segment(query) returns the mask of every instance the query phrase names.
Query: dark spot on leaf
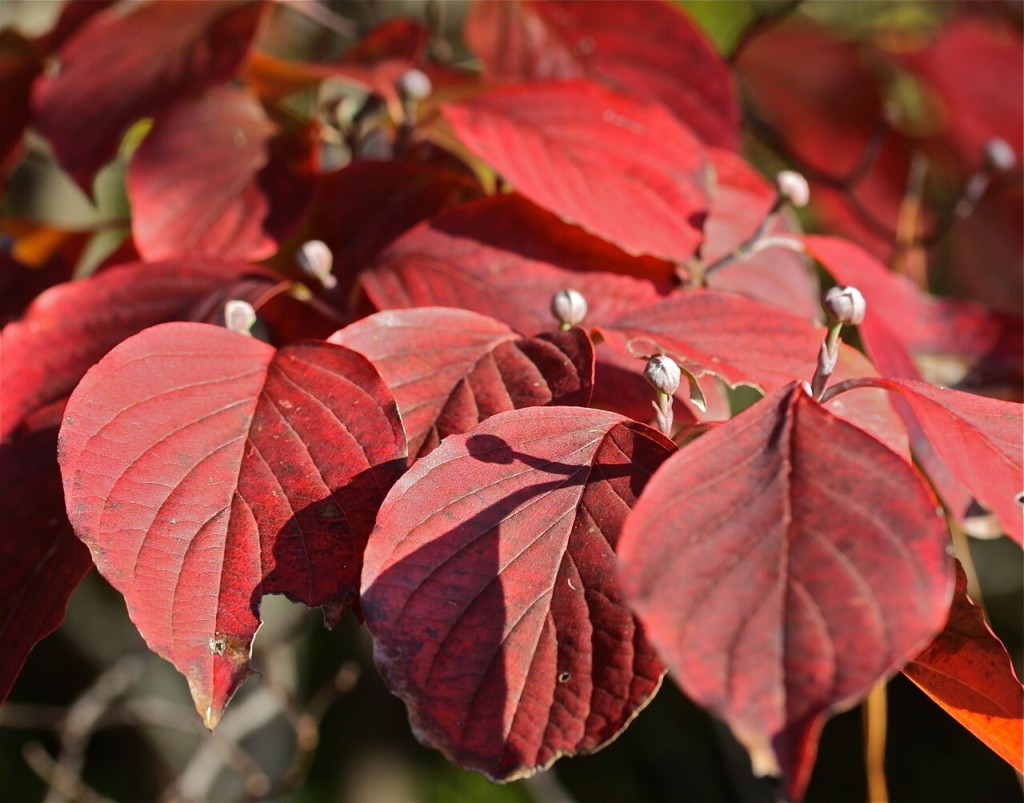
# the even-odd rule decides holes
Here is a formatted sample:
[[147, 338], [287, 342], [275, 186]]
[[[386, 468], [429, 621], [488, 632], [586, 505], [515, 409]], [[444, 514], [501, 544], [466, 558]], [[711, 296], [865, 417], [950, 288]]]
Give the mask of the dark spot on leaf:
[[1015, 499], [1018, 505], [1024, 506], [1024, 491], [1016, 493]]
[[484, 462], [502, 464], [511, 464], [515, 458], [514, 452], [505, 440], [497, 436], [480, 434], [471, 436], [466, 443], [468, 451], [471, 455]]
[[564, 683], [568, 682], [571, 678], [571, 674], [567, 672], [563, 672], [559, 674], [557, 679], [559, 683]]

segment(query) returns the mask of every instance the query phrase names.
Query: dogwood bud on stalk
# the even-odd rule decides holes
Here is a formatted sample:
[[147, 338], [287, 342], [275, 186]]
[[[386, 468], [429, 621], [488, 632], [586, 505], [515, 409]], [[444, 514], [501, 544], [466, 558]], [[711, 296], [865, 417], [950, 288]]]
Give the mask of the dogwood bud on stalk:
[[806, 206], [809, 200], [809, 186], [805, 177], [797, 171], [785, 170], [776, 174], [776, 186], [781, 198], [787, 201], [793, 206], [799, 208]]
[[403, 73], [399, 78], [396, 84], [396, 88], [401, 99], [404, 117], [403, 126], [412, 127], [416, 122], [416, 109], [419, 102], [430, 96], [432, 92], [432, 83], [429, 77], [421, 70], [413, 68]]
[[823, 307], [829, 319], [829, 330], [819, 352], [817, 367], [811, 383], [811, 391], [814, 398], [821, 400], [826, 385], [837, 363], [841, 340], [839, 336], [843, 325], [858, 325], [863, 322], [866, 312], [866, 301], [858, 289], [851, 286], [836, 286], [827, 291], [823, 299]]
[[682, 375], [681, 369], [673, 359], [665, 355], [656, 355], [649, 358], [644, 374], [646, 381], [656, 390], [656, 399], [652, 404], [655, 410], [658, 427], [663, 434], [670, 436], [673, 420], [673, 414], [672, 403], [673, 395], [679, 387]]
[[241, 300], [229, 300], [224, 306], [225, 326], [230, 330], [246, 336], [251, 336], [251, 330], [256, 321], [256, 314], [254, 309], [248, 302]]
[[295, 258], [298, 265], [304, 273], [318, 280], [325, 289], [330, 290], [337, 286], [337, 278], [332, 274], [333, 260], [333, 254], [325, 243], [319, 240], [311, 240], [304, 243], [296, 253]]
[[566, 331], [583, 320], [588, 310], [587, 302], [581, 293], [570, 288], [558, 291], [552, 298], [550, 306], [552, 315], [558, 320], [562, 331]]
[[984, 160], [987, 167], [993, 172], [1008, 172], [1016, 165], [1016, 155], [1011, 145], [1001, 138], [996, 138], [987, 142], [984, 148]]

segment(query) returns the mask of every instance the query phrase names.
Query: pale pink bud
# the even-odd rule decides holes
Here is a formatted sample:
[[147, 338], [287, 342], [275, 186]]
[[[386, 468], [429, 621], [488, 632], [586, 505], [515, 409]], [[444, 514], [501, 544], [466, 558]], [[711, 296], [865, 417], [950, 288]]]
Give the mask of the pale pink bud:
[[574, 289], [567, 288], [559, 291], [552, 297], [550, 308], [553, 316], [561, 323], [570, 326], [578, 325], [587, 314], [588, 308], [587, 303], [583, 295]]
[[406, 71], [398, 78], [397, 88], [400, 95], [404, 98], [413, 101], [420, 101], [428, 97], [432, 91], [432, 83], [429, 77], [422, 71], [414, 68]]
[[785, 170], [778, 173], [776, 177], [776, 186], [781, 197], [785, 199], [793, 206], [798, 208], [805, 207], [809, 200], [809, 187], [806, 178], [797, 171]]
[[842, 324], [858, 325], [863, 322], [866, 311], [866, 302], [863, 296], [857, 288], [850, 286], [836, 286], [827, 291], [824, 297], [823, 306], [826, 312], [834, 319]]
[[241, 300], [229, 300], [225, 305], [224, 312], [226, 328], [239, 334], [250, 335], [252, 326], [256, 323], [256, 314], [254, 309], [248, 302]]
[[644, 374], [646, 380], [656, 391], [670, 396], [678, 390], [681, 380], [681, 369], [672, 358], [665, 355], [655, 355], [649, 359]]
[[989, 168], [995, 172], [1006, 172], [1012, 169], [1016, 163], [1016, 155], [1011, 145], [1003, 139], [995, 138], [987, 142], [984, 148], [984, 159]]
[[296, 261], [299, 267], [307, 274], [317, 279], [325, 289], [331, 289], [337, 285], [337, 279], [332, 275], [333, 256], [328, 246], [320, 240], [311, 240], [304, 243], [296, 253]]

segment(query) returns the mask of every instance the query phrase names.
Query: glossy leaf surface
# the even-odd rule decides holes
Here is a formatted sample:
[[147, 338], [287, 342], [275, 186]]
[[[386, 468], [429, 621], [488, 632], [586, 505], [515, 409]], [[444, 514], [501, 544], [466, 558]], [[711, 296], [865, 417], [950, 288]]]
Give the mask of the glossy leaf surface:
[[61, 164], [87, 192], [96, 171], [113, 156], [125, 131], [135, 120], [152, 115], [201, 90], [229, 79], [240, 65], [265, 8], [264, 3], [215, 0], [199, 3], [174, 0], [108, 8], [92, 16], [57, 52], [59, 68], [34, 87], [35, 126], [51, 143]]
[[785, 772], [790, 796], [799, 797], [807, 781], [823, 717], [849, 707], [918, 652], [942, 627], [948, 610], [951, 580], [945, 523], [926, 484], [909, 464], [866, 434], [832, 416], [798, 386], [789, 385], [695, 441], [665, 463], [648, 486], [626, 524], [619, 547], [625, 590], [653, 643], [686, 694], [724, 719], [750, 751], [757, 772]]
[[594, 351], [588, 337], [580, 328], [528, 338], [519, 337], [504, 323], [469, 311], [443, 308], [423, 308], [381, 312], [359, 321], [334, 334], [328, 341], [358, 351], [372, 361], [393, 393], [406, 430], [411, 460], [430, 452], [447, 435], [465, 432], [487, 417], [513, 409], [547, 405], [585, 406], [589, 402], [593, 383]]
[[700, 228], [708, 206], [704, 151], [696, 137], [660, 105], [643, 103], [585, 80], [565, 82], [543, 82], [487, 91], [468, 100], [444, 106], [444, 114], [461, 141], [511, 183], [518, 193], [633, 254], [647, 254], [668, 259], [686, 259], [702, 241]]
[[533, 80], [591, 78], [627, 95], [661, 102], [708, 144], [736, 148], [739, 128], [738, 106], [727, 66], [701, 31], [681, 12], [666, 3], [647, 0], [619, 3], [566, 2], [562, 0], [517, 0], [513, 2], [491, 0], [472, 4], [466, 26], [466, 41], [484, 63], [488, 75], [501, 79]]
[[956, 562], [956, 586], [949, 618], [945, 628], [927, 649], [905, 667], [903, 672], [940, 706], [1016, 769], [1024, 765], [1024, 691], [1005, 647], [988, 626], [983, 611], [967, 596], [967, 580], [962, 566]]
[[367, 624], [375, 638], [375, 658], [390, 688], [407, 702], [415, 734], [460, 764], [504, 781], [529, 775], [563, 755], [592, 751], [616, 736], [657, 689], [663, 670], [624, 603], [616, 576], [613, 551], [624, 519], [647, 479], [674, 447], [656, 431], [612, 413], [587, 409], [549, 407], [503, 413], [486, 420], [468, 434], [450, 436], [439, 448], [415, 464], [390, 492], [366, 551], [363, 579], [363, 606]]
[[327, 623], [334, 623], [357, 599], [362, 550], [381, 500], [405, 463], [405, 439], [393, 399], [369, 361], [350, 350], [320, 342], [299, 343], [279, 350], [259, 341], [211, 325], [176, 323], [150, 328], [117, 347], [86, 374], [69, 401], [60, 435], [60, 460], [69, 515], [77, 535], [89, 546], [99, 571], [124, 595], [132, 618], [149, 645], [187, 677], [196, 707], [209, 728], [215, 726], [232, 694], [250, 672], [248, 661], [263, 594], [281, 593], [312, 606], [323, 606]]

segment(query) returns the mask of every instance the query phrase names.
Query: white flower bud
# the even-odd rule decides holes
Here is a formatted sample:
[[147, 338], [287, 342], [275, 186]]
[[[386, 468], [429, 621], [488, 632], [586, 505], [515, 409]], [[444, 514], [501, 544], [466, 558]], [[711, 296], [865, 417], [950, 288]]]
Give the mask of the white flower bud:
[[402, 97], [411, 101], [420, 101], [430, 96], [432, 92], [432, 83], [429, 77], [422, 71], [414, 68], [402, 73], [397, 82], [397, 90]]
[[256, 314], [254, 309], [248, 302], [241, 300], [230, 300], [225, 305], [224, 311], [226, 328], [239, 334], [250, 335], [252, 326], [256, 323]]
[[328, 246], [320, 240], [311, 240], [304, 243], [296, 253], [296, 262], [303, 272], [317, 279], [325, 289], [331, 289], [337, 285], [337, 279], [332, 275], [333, 256]]
[[558, 291], [552, 298], [550, 308], [553, 316], [561, 323], [568, 326], [573, 326], [579, 324], [587, 314], [588, 307], [584, 296], [579, 292], [570, 288]]
[[644, 374], [646, 380], [654, 389], [667, 395], [673, 395], [679, 387], [681, 380], [681, 369], [673, 359], [664, 355], [655, 355], [649, 359]]
[[805, 177], [797, 171], [785, 170], [778, 173], [776, 177], [776, 184], [779, 194], [793, 206], [799, 208], [805, 207], [809, 200], [809, 186]]
[[1006, 172], [1012, 169], [1016, 163], [1016, 155], [1011, 145], [1001, 138], [995, 138], [987, 142], [984, 148], [984, 157], [986, 165], [994, 172]]
[[863, 322], [866, 311], [866, 302], [863, 296], [857, 288], [850, 286], [836, 286], [827, 291], [823, 300], [823, 306], [826, 312], [834, 319], [842, 324], [858, 325]]

